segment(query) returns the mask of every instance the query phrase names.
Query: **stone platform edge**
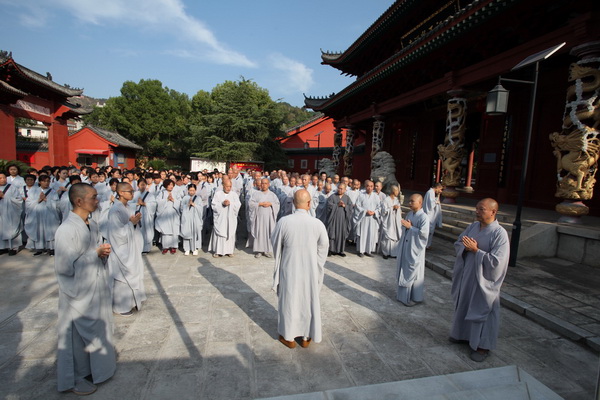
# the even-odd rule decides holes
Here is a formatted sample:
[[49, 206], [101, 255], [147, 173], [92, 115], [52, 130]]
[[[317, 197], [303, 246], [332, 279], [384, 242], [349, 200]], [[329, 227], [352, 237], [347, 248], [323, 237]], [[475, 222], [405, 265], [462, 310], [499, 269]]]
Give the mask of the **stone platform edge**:
[[[600, 353], [600, 337], [590, 332], [540, 309], [507, 293], [501, 292], [501, 305], [529, 319], [554, 332], [575, 342], [580, 343], [588, 347], [597, 353]], [[443, 276], [451, 280], [453, 271], [445, 264], [437, 260], [431, 259], [426, 256], [426, 267]]]

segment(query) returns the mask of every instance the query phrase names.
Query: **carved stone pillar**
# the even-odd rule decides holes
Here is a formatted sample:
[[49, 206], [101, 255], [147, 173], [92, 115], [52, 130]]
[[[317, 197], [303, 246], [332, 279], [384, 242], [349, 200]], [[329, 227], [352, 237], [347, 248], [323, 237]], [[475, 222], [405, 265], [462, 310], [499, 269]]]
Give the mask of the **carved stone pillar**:
[[446, 132], [444, 144], [438, 145], [438, 153], [442, 162], [442, 183], [445, 187], [442, 193], [445, 203], [454, 203], [459, 194], [455, 187], [460, 185], [461, 174], [462, 170], [461, 163], [465, 153], [464, 144], [466, 125], [466, 99], [458, 96], [461, 92], [453, 90], [447, 93], [452, 97], [448, 100], [447, 107], [447, 111]]
[[385, 123], [383, 120], [383, 116], [379, 115], [376, 115], [373, 117], [375, 120], [373, 124], [372, 139], [371, 164], [371, 171], [373, 168], [373, 161], [372, 161], [377, 153], [382, 150], [383, 146], [384, 136]]
[[556, 210], [563, 215], [558, 222], [578, 223], [581, 216], [589, 214], [589, 208], [581, 201], [592, 199], [593, 191], [600, 152], [600, 133], [598, 129], [600, 125], [600, 40], [573, 47], [571, 54], [581, 58], [578, 62], [571, 64], [569, 71], [569, 80], [572, 84], [567, 90], [566, 102], [562, 128], [561, 132], [555, 132], [550, 135], [550, 141], [553, 148], [553, 152], [557, 159], [557, 190], [555, 196], [565, 200], [556, 206]]
[[354, 128], [350, 127], [346, 129], [346, 145], [344, 157], [344, 175], [350, 177], [352, 176], [353, 163], [354, 141], [354, 137], [355, 133]]
[[340, 156], [342, 152], [341, 146], [342, 142], [342, 132], [341, 128], [335, 128], [334, 141], [334, 147], [332, 155], [333, 166], [336, 174], [338, 173], [339, 164], [340, 158]]

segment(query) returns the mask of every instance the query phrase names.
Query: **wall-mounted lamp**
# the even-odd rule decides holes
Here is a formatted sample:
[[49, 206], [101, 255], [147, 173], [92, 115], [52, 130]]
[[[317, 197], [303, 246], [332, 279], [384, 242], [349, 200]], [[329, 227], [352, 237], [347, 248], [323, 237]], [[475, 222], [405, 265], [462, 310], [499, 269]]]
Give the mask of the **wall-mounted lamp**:
[[498, 83], [491, 91], [488, 92], [486, 106], [486, 115], [504, 115], [507, 111], [508, 105], [509, 91], [502, 86], [500, 77]]

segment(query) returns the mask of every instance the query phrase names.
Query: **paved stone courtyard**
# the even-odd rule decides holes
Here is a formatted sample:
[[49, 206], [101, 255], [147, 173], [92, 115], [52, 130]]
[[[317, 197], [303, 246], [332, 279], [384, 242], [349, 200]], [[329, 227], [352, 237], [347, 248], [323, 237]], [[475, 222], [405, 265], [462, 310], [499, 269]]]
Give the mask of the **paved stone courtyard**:
[[[409, 309], [394, 300], [395, 260], [336, 256], [328, 258], [325, 281], [321, 292], [324, 336], [323, 342], [304, 348], [287, 349], [276, 340], [276, 294], [271, 291], [273, 259], [256, 259], [244, 250], [238, 250], [234, 258], [213, 258], [205, 252], [198, 256], [162, 255], [155, 250], [147, 256], [145, 282], [148, 298], [143, 309], [132, 317], [115, 316], [115, 338], [118, 355], [117, 372], [111, 380], [100, 385], [93, 399], [252, 399], [365, 385], [511, 365], [516, 365], [567, 399], [588, 399], [593, 397], [598, 369], [598, 356], [588, 348], [566, 339], [507, 309], [503, 309], [499, 347], [483, 364], [470, 361], [468, 346], [448, 343], [447, 339], [452, 313], [449, 279], [426, 269], [426, 303]], [[55, 363], [57, 292], [52, 257], [35, 258], [26, 250], [13, 257], [0, 256], [1, 291], [0, 316], [0, 397], [10, 399], [63, 399], [77, 397], [56, 392]]]

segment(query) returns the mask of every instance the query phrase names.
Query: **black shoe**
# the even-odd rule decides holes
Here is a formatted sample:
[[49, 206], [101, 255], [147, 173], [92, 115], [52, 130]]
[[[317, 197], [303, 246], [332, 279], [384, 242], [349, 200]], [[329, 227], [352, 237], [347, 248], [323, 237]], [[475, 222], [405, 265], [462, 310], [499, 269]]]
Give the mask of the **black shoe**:
[[390, 256], [384, 255], [383, 254], [383, 259], [386, 259], [386, 261], [389, 257]]
[[368, 253], [364, 253], [365, 256], [369, 257], [373, 257], [373, 255], [372, 254], [367, 252]]
[[36, 251], [33, 255], [34, 256], [38, 256], [44, 253], [43, 252], [42, 250], [41, 250]]
[[362, 258], [363, 256], [364, 258], [364, 253], [358, 253], [358, 256]]
[[8, 251], [8, 255], [11, 256], [13, 256], [17, 254], [17, 250], [14, 250], [12, 249]]
[[338, 253], [338, 255], [342, 257], [346, 257], [346, 254], [342, 252], [343, 253]]
[[49, 250], [48, 253], [49, 256], [54, 256], [55, 252], [54, 254], [54, 250]]
[[8, 253], [8, 249], [0, 249], [0, 255]]

